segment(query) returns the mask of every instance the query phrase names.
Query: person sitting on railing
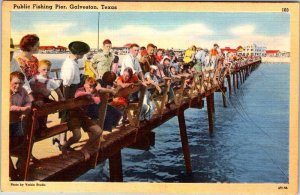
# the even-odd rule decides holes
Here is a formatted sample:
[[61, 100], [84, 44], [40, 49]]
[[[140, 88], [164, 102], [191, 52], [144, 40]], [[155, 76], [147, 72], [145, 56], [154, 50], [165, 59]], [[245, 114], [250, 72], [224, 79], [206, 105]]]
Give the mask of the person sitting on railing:
[[[49, 77], [49, 73], [51, 68], [51, 62], [48, 60], [41, 60], [38, 65], [38, 74], [36, 75], [29, 81], [31, 88], [33, 92], [34, 102], [33, 102], [37, 107], [41, 107], [45, 103], [50, 103], [54, 101], [49, 99], [49, 96], [45, 96], [44, 94], [40, 93], [40, 88], [44, 88], [50, 91], [54, 90], [56, 92], [59, 101], [64, 101], [65, 99], [59, 87], [60, 87], [53, 79]], [[39, 118], [37, 135], [41, 133], [39, 130], [47, 128], [46, 124], [47, 122], [47, 116]]]
[[[10, 122], [9, 129], [9, 136], [10, 140], [9, 146], [10, 150], [17, 146], [21, 146], [23, 144], [24, 138], [24, 131], [26, 127], [26, 124], [24, 118], [25, 117], [30, 113], [31, 109], [31, 102], [29, 96], [27, 92], [23, 87], [25, 81], [25, 77], [23, 73], [19, 71], [15, 71], [10, 74], [10, 111], [9, 124]], [[10, 160], [10, 169], [11, 173], [15, 170]], [[21, 154], [20, 154], [17, 165], [17, 169], [19, 163], [19, 166], [22, 160]]]
[[[89, 137], [87, 142], [81, 150], [84, 156], [85, 160], [88, 160], [90, 157], [89, 151], [90, 149], [94, 150], [98, 150], [97, 142], [102, 134], [102, 130], [96, 122], [91, 119], [88, 115], [87, 111], [89, 107], [85, 106], [77, 109], [70, 110], [69, 116], [68, 127], [72, 132], [72, 136], [60, 148], [63, 154], [65, 154], [73, 150], [70, 146], [73, 144], [78, 142], [81, 138], [81, 126], [84, 131], [88, 133]], [[94, 78], [89, 77], [85, 80], [84, 87], [78, 88], [75, 93], [75, 98], [82, 96], [90, 96], [95, 104], [100, 104], [100, 98], [97, 94], [95, 89], [97, 84]]]

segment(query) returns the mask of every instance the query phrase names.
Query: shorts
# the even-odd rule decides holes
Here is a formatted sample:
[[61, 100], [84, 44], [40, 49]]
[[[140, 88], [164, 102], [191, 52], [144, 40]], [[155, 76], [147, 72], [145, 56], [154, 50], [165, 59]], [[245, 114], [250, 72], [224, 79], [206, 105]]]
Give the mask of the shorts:
[[12, 137], [19, 137], [24, 136], [23, 125], [24, 124], [20, 121], [21, 122], [12, 123], [10, 124], [9, 129], [9, 134], [10, 132], [9, 136]]

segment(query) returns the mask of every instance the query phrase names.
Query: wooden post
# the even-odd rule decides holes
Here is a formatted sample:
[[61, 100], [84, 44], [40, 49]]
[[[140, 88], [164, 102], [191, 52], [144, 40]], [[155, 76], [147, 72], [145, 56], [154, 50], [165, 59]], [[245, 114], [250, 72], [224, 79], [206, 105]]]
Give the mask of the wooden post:
[[[102, 130], [103, 130], [105, 118], [106, 117], [107, 103], [108, 105], [109, 94], [107, 93], [100, 93], [101, 103], [101, 104], [98, 111], [99, 115], [98, 125], [99, 125]], [[99, 152], [97, 152], [95, 157], [94, 166], [95, 167], [96, 167], [99, 156]], [[98, 145], [97, 149], [99, 150], [101, 143], [101, 138], [100, 136], [96, 143], [96, 145]]]
[[223, 103], [223, 107], [227, 107], [226, 98], [226, 91], [224, 90], [222, 90], [222, 97]]
[[236, 81], [235, 76], [236, 78], [236, 74], [235, 71], [232, 75], [233, 81], [233, 85], [234, 93], [236, 93]]
[[161, 103], [160, 108], [158, 108], [160, 118], [161, 116], [162, 118], [163, 111], [164, 113], [165, 106], [168, 101], [168, 92], [170, 91], [171, 79], [165, 79], [165, 88], [163, 94]]
[[178, 112], [178, 119], [180, 131], [181, 140], [182, 146], [184, 157], [186, 169], [187, 174], [188, 173], [192, 173], [192, 169], [190, 155], [189, 147], [188, 143], [188, 139], [186, 129], [186, 127], [184, 115], [184, 110], [180, 109]]
[[207, 110], [208, 116], [209, 128], [209, 132], [210, 134], [213, 133], [213, 119], [212, 104], [213, 104], [212, 97], [211, 95], [210, 95], [206, 97], [207, 103]]
[[212, 104], [212, 111], [214, 115], [215, 112], [214, 99], [214, 93], [213, 93], [209, 96], [211, 96]]
[[238, 90], [239, 86], [239, 79], [238, 81], [239, 77], [238, 79], [239, 75], [238, 76], [239, 72], [240, 71], [236, 72], [236, 87]]
[[111, 157], [109, 159], [110, 175], [110, 181], [113, 182], [123, 182], [122, 168], [122, 164], [121, 151], [119, 151]]
[[229, 74], [225, 77], [227, 77], [227, 81], [229, 90], [229, 96], [231, 96], [232, 92], [231, 85], [231, 81], [230, 74]]
[[239, 71], [240, 82], [242, 85], [243, 81], [242, 74], [242, 70]]

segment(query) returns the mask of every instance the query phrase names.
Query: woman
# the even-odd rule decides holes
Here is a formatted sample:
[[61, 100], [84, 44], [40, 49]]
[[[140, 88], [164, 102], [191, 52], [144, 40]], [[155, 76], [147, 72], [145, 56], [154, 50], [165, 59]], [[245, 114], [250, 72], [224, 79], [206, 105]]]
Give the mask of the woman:
[[[17, 71], [21, 71], [25, 76], [25, 82], [24, 86], [23, 86], [28, 93], [31, 101], [33, 101], [32, 91], [28, 82], [32, 77], [38, 73], [38, 59], [32, 54], [34, 54], [38, 53], [40, 42], [39, 43], [39, 38], [37, 35], [33, 34], [29, 34], [24, 36], [21, 40], [19, 45], [20, 45], [21, 52], [12, 60], [11, 65], [11, 72]], [[45, 94], [43, 95], [48, 96], [50, 95], [50, 91], [46, 89], [41, 89], [40, 93]]]

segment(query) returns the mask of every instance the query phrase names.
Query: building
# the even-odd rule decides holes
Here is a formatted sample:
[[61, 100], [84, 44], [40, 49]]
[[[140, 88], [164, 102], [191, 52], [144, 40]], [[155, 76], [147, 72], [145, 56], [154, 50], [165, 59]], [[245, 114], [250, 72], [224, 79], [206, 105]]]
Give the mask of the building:
[[266, 50], [266, 56], [273, 57], [290, 57], [290, 52], [277, 50]]
[[128, 54], [129, 53], [129, 49], [131, 45], [131, 43], [126, 44], [124, 46], [118, 47], [117, 46], [113, 47], [112, 48], [113, 52], [121, 55], [124, 54]]
[[249, 45], [244, 47], [244, 51], [242, 51], [242, 55], [247, 56], [265, 56], [266, 54], [266, 47], [262, 46], [258, 46], [255, 44], [251, 44], [253, 45]]
[[273, 57], [279, 56], [280, 51], [278, 50], [266, 50], [266, 56]]

